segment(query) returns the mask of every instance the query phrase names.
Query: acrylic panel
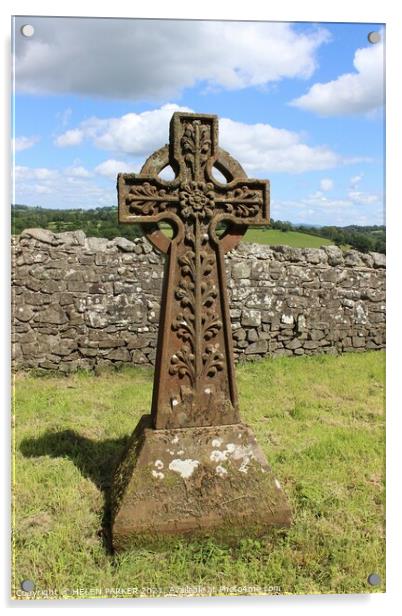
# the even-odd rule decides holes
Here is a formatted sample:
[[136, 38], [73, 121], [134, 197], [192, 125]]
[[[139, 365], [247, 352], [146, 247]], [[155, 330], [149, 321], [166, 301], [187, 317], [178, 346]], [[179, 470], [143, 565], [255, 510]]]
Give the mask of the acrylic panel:
[[12, 19], [13, 63], [12, 327], [13, 347], [13, 554], [12, 597], [18, 600], [372, 593], [385, 591], [385, 255], [384, 132], [385, 24], [43, 17], [19, 16]]

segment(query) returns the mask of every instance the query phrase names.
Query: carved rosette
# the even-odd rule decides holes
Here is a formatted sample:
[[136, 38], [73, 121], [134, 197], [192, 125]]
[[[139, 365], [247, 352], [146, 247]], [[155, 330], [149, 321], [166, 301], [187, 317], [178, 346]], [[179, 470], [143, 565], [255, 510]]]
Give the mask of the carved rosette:
[[181, 213], [184, 219], [192, 219], [205, 220], [210, 219], [214, 216], [215, 197], [214, 188], [212, 183], [209, 183], [193, 181], [189, 183], [183, 183], [179, 193]]

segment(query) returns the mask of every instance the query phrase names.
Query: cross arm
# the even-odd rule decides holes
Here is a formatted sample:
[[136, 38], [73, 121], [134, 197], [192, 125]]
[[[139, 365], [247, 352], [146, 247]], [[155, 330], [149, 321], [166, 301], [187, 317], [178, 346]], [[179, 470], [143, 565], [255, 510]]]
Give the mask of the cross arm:
[[175, 215], [176, 209], [179, 199], [179, 192], [177, 186], [172, 186], [154, 177], [139, 176], [136, 174], [129, 174], [119, 173], [117, 180], [119, 223], [156, 223], [165, 219], [177, 222], [178, 218]]
[[269, 188], [270, 190], [269, 181], [265, 180], [242, 179], [231, 182], [225, 186], [221, 185], [215, 192], [215, 199], [216, 215], [219, 220], [229, 220], [235, 224], [244, 225], [265, 225], [269, 224], [269, 205], [270, 201]]

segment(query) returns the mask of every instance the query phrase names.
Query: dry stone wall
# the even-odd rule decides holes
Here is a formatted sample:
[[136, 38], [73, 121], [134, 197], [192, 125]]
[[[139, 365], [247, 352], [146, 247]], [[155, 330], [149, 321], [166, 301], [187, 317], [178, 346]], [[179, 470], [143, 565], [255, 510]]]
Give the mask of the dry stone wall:
[[[64, 372], [126, 364], [153, 364], [155, 359], [163, 265], [163, 259], [143, 237], [133, 242], [120, 238], [113, 239], [87, 238], [82, 231], [55, 234], [44, 229], [30, 229], [13, 238], [13, 355], [15, 368], [53, 370]], [[383, 348], [385, 344], [385, 256], [378, 253], [343, 252], [333, 245], [315, 249], [297, 249], [284, 246], [270, 247], [254, 244], [241, 244], [226, 257], [235, 358], [248, 360], [271, 356], [335, 353]]]

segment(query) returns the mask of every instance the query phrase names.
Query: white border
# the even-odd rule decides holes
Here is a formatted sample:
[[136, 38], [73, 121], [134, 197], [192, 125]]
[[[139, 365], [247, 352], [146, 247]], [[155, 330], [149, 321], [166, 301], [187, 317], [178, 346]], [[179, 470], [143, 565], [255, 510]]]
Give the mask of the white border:
[[9, 358], [7, 338], [9, 334], [9, 257], [10, 148], [8, 137], [10, 133], [10, 29], [11, 15], [38, 15], [212, 19], [250, 19], [275, 21], [352, 22], [387, 23], [387, 179], [386, 186], [387, 208], [387, 281], [388, 286], [387, 355], [387, 594], [365, 595], [226, 598], [166, 600], [82, 600], [58, 602], [24, 602], [24, 605], [9, 600], [9, 516], [7, 507], [1, 506], [5, 544], [1, 552], [4, 558], [1, 583], [3, 604], [6, 609], [66, 609], [78, 612], [90, 609], [117, 608], [137, 613], [152, 610], [162, 610], [169, 615], [184, 610], [240, 611], [250, 607], [256, 614], [271, 611], [284, 614], [297, 609], [298, 614], [326, 614], [341, 610], [346, 614], [369, 614], [379, 610], [390, 609], [400, 596], [400, 556], [402, 552], [401, 514], [398, 499], [400, 488], [398, 470], [402, 467], [400, 439], [402, 419], [398, 401], [400, 373], [399, 355], [402, 351], [401, 322], [400, 272], [402, 268], [401, 247], [401, 219], [402, 197], [400, 193], [402, 134], [400, 116], [402, 107], [400, 70], [402, 23], [398, 2], [375, 2], [343, 0], [327, 3], [310, 0], [283, 0], [277, 3], [252, 0], [236, 4], [232, 1], [203, 0], [199, 3], [176, 0], [155, 0], [151, 3], [126, 2], [118, 0], [108, 3], [85, 4], [80, 0], [60, 0], [10, 1], [4, 0], [1, 5], [1, 17], [0, 21], [3, 58], [1, 64], [3, 93], [2, 100], [2, 133], [5, 137], [3, 146], [0, 150], [3, 194], [1, 213], [2, 312], [4, 328], [2, 386], [6, 401], [3, 405], [3, 456], [5, 472], [3, 478], [4, 493], [3, 504], [9, 502], [9, 465], [10, 453], [7, 410], [9, 395]]

